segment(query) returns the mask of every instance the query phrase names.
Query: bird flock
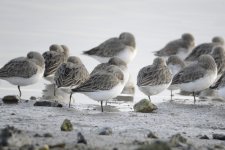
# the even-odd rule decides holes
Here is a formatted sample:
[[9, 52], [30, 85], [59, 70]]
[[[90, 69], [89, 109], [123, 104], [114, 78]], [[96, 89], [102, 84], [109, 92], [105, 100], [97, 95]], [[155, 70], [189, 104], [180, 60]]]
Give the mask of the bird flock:
[[[49, 47], [49, 51], [44, 52], [42, 55], [38, 52], [31, 51], [27, 55], [27, 57], [19, 57], [11, 60], [0, 69], [0, 78], [18, 87], [20, 98], [22, 94], [20, 87], [37, 83], [42, 77], [54, 85], [54, 96], [57, 88], [65, 89], [69, 89], [70, 93], [70, 99], [69, 106], [70, 108], [72, 95], [74, 93], [81, 93], [89, 97], [94, 100], [101, 102], [101, 110], [103, 113], [103, 101], [107, 101], [120, 95], [123, 89], [126, 85], [129, 79], [128, 65], [134, 58], [137, 52], [135, 39], [134, 35], [128, 32], [123, 32], [117, 37], [110, 38], [99, 45], [89, 50], [83, 52], [83, 54], [91, 57], [101, 62], [89, 73], [79, 57], [75, 56], [70, 56], [68, 47], [64, 45], [53, 44]], [[225, 98], [225, 60], [224, 41], [222, 37], [213, 37], [212, 42], [199, 44], [200, 45], [195, 46], [195, 40], [193, 35], [189, 33], [183, 33], [180, 38], [169, 42], [161, 49], [153, 53], [157, 57], [153, 60], [153, 64], [141, 68], [137, 77], [137, 85], [140, 91], [144, 93], [151, 101], [151, 96], [155, 95], [166, 89], [171, 90], [171, 101], [173, 97], [173, 90], [180, 90], [193, 93], [194, 103], [196, 102], [196, 94], [199, 92], [209, 88], [218, 91], [218, 95]]]

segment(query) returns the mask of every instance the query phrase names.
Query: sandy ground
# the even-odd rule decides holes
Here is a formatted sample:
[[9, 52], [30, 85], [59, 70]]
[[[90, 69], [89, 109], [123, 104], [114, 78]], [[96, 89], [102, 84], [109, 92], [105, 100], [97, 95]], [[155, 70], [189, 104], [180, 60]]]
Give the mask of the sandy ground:
[[[180, 133], [197, 147], [219, 144], [225, 144], [223, 141], [215, 140], [212, 139], [212, 133], [224, 133], [225, 127], [225, 106], [223, 102], [202, 101], [197, 103], [196, 105], [190, 104], [191, 100], [176, 100], [172, 102], [165, 102], [158, 104], [157, 103], [158, 109], [155, 113], [138, 113], [131, 111], [123, 112], [125, 111], [120, 111], [114, 106], [109, 106], [105, 107], [105, 112], [101, 114], [99, 106], [93, 105], [77, 105], [73, 108], [63, 107], [64, 108], [44, 107], [34, 107], [33, 105], [34, 101], [29, 101], [27, 102], [23, 101], [18, 104], [12, 105], [0, 104], [0, 111], [1, 116], [0, 123], [0, 128], [3, 128], [7, 125], [11, 125], [19, 129], [26, 131], [31, 138], [34, 145], [46, 145], [44, 144], [53, 145], [59, 143], [75, 144], [77, 140], [77, 133], [81, 132], [87, 140], [89, 146], [96, 147], [103, 149], [111, 149], [115, 148], [122, 149], [134, 149], [138, 147], [138, 143], [151, 141], [152, 139], [146, 137], [150, 130], [155, 133], [161, 140], [168, 140], [173, 134]], [[74, 130], [70, 132], [61, 132], [60, 127], [64, 119], [70, 119], [74, 127]], [[97, 134], [100, 132], [98, 131], [104, 127], [111, 127], [113, 131], [112, 135], [105, 136]], [[54, 136], [49, 138], [39, 137], [33, 137], [37, 133], [41, 135], [45, 133], [50, 133]], [[199, 135], [207, 135], [211, 140], [202, 140], [197, 137]], [[132, 105], [127, 105], [128, 108], [132, 109]]]

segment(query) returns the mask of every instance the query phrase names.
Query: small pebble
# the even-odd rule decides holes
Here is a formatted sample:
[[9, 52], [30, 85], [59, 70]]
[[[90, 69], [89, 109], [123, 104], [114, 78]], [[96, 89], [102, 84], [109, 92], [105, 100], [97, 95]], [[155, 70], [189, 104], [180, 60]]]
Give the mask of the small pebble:
[[60, 144], [53, 145], [49, 145], [49, 148], [52, 149], [56, 148], [63, 149], [65, 148], [66, 144], [64, 143], [58, 143]]
[[225, 140], [225, 134], [213, 134], [212, 137], [213, 135], [213, 139], [221, 140]]
[[158, 138], [154, 133], [150, 131], [147, 136], [149, 138], [151, 138], [158, 139]]
[[39, 134], [37, 133], [33, 136], [36, 137], [43, 137]]
[[34, 96], [32, 96], [31, 95], [30, 100], [36, 100], [38, 99]]
[[132, 143], [135, 145], [144, 145], [146, 143], [144, 141], [134, 140]]
[[182, 136], [182, 135], [178, 133], [178, 134], [173, 135], [170, 139], [170, 142], [169, 142], [171, 146], [176, 147], [178, 147], [182, 145], [187, 143], [187, 139]]
[[37, 150], [34, 145], [23, 145], [23, 146], [18, 149], [22, 150]]
[[50, 133], [46, 133], [42, 136], [45, 137], [52, 137], [54, 136]]
[[138, 102], [133, 106], [135, 107], [133, 107], [136, 112], [146, 113], [150, 113], [154, 111], [155, 110], [157, 110], [157, 106], [152, 103], [148, 100], [146, 99], [142, 99], [142, 100]]
[[83, 135], [79, 132], [78, 131], [77, 138], [77, 143], [82, 143], [86, 145], [87, 143], [87, 142]]
[[62, 124], [61, 127], [61, 131], [72, 131], [73, 130], [73, 126], [71, 122], [69, 121], [71, 120], [65, 119]]
[[210, 138], [206, 135], [201, 135], [197, 136], [199, 139], [208, 139]]
[[49, 146], [47, 145], [45, 145], [41, 147], [37, 150], [49, 150]]
[[38, 101], [34, 103], [34, 106], [40, 106], [53, 107], [62, 107], [62, 104], [58, 103], [58, 102], [44, 101]]
[[105, 128], [100, 129], [99, 135], [111, 135], [112, 133], [112, 128], [108, 127], [103, 127]]
[[219, 149], [224, 150], [225, 149], [224, 145], [219, 145], [218, 144], [214, 145], [215, 150], [216, 149]]
[[167, 142], [161, 141], [154, 141], [153, 143], [149, 144], [150, 143], [146, 144], [140, 145], [141, 146], [136, 149], [137, 150], [172, 150]]
[[2, 99], [3, 103], [8, 104], [17, 104], [19, 102], [20, 98], [18, 96], [12, 95], [8, 95], [10, 96], [4, 96]]

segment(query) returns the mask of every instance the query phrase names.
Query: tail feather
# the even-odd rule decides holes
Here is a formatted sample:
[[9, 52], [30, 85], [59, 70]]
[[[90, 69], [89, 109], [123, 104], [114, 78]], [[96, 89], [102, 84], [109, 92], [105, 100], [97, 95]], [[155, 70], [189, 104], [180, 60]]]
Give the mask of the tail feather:
[[83, 51], [83, 54], [86, 55], [95, 55], [98, 50], [97, 48], [95, 48], [85, 51]]
[[78, 88], [75, 88], [70, 90], [74, 93], [79, 91]]
[[44, 73], [43, 77], [47, 77], [49, 75], [46, 73]]
[[160, 56], [160, 51], [153, 51], [153, 54], [156, 56]]
[[158, 57], [163, 56], [165, 55], [164, 49], [159, 49], [161, 50], [155, 51], [153, 52], [155, 56], [160, 56]]
[[224, 82], [225, 74], [224, 72], [221, 77], [212, 85], [211, 84], [210, 89], [216, 89], [221, 85], [219, 84]]
[[217, 85], [213, 85], [208, 88], [212, 89], [217, 89], [219, 87]]
[[87, 55], [89, 55], [90, 51], [89, 53], [89, 50], [85, 51], [83, 51], [82, 54]]

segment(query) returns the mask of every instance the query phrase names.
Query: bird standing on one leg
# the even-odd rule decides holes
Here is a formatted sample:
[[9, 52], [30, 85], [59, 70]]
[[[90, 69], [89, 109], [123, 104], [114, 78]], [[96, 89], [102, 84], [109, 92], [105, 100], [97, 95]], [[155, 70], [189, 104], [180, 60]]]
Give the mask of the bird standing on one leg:
[[[89, 78], [89, 74], [86, 68], [82, 62], [79, 57], [71, 56], [67, 59], [67, 62], [62, 64], [56, 71], [54, 79], [56, 87], [59, 88], [65, 88], [71, 90], [71, 88], [77, 87], [78, 86], [84, 82]], [[70, 107], [72, 95], [72, 91], [70, 94], [69, 108]]]
[[[184, 61], [181, 60], [178, 56], [174, 55], [173, 55], [169, 57], [167, 61], [167, 65], [171, 72], [172, 72], [172, 74], [173, 78], [175, 74], [179, 72], [179, 71], [185, 67], [185, 65]], [[175, 90], [179, 89], [179, 87], [175, 85], [173, 85], [171, 84], [168, 88], [171, 92], [171, 102], [172, 100], [173, 94], [173, 90]]]
[[155, 95], [161, 92], [167, 88], [168, 88], [172, 80], [172, 75], [169, 69], [166, 64], [165, 60], [163, 58], [159, 57], [157, 58], [155, 58], [153, 64], [145, 67], [140, 70], [137, 77], [137, 85], [140, 90], [149, 97], [149, 100], [151, 100], [150, 97], [151, 95]]
[[124, 76], [122, 71], [116, 66], [110, 66], [110, 71], [102, 71], [94, 74], [87, 80], [82, 84], [76, 88], [72, 89], [72, 92], [76, 92], [84, 94], [92, 99], [96, 100], [101, 102], [101, 109], [103, 113], [103, 108], [102, 103], [103, 101], [107, 101], [118, 96], [122, 91], [122, 90], [124, 87]]
[[199, 57], [198, 62], [198, 63], [190, 65], [184, 68], [175, 75], [171, 84], [179, 86], [180, 89], [184, 91], [191, 92], [193, 93], [194, 101], [195, 102], [196, 101], [195, 97], [195, 93], [203, 90], [210, 87], [214, 82], [216, 80], [217, 74], [217, 67], [215, 62], [211, 55], [203, 55]]
[[10, 61], [0, 69], [0, 79], [2, 79], [7, 81], [14, 85], [17, 85], [19, 92], [20, 98], [22, 95], [22, 93], [20, 89], [21, 86], [25, 86], [33, 84], [37, 82], [42, 78], [44, 71], [45, 66], [44, 61], [44, 59], [40, 53], [36, 52], [29, 52], [27, 55], [27, 57], [20, 57], [13, 59]]

